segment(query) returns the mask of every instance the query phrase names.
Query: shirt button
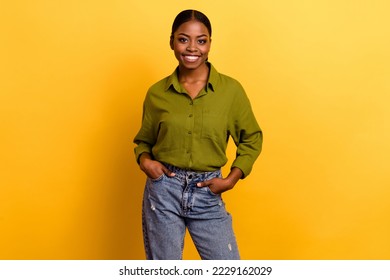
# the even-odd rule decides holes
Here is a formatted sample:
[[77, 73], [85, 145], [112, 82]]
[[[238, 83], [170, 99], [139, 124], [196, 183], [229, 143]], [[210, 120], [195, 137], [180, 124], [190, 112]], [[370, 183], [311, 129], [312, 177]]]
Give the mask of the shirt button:
[[188, 104], [193, 105], [193, 101], [189, 101], [191, 102]]
[[189, 114], [189, 117], [193, 117], [193, 114]]
[[188, 134], [192, 134], [192, 132], [190, 131], [188, 131]]

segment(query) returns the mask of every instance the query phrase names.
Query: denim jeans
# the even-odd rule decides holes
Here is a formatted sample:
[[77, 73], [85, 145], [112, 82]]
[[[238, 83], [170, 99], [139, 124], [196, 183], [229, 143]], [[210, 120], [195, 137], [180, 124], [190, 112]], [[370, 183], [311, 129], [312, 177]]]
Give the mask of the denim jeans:
[[187, 228], [196, 247], [202, 259], [212, 260], [233, 259], [240, 259], [235, 237], [233, 232], [231, 215], [226, 210], [221, 195], [212, 193], [208, 187], [198, 188], [197, 183], [217, 177], [221, 177], [221, 171], [205, 172], [188, 171], [166, 164], [167, 168], [176, 174], [174, 177], [169, 177], [164, 174], [156, 179], [147, 178], [144, 194], [142, 215], [144, 242], [145, 250], [147, 259], [172, 260], [182, 259], [185, 232]]

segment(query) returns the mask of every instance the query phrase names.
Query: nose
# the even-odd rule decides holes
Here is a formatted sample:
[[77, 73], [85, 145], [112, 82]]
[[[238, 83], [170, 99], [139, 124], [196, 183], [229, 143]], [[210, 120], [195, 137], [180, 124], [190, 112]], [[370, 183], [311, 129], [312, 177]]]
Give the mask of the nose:
[[196, 51], [196, 47], [195, 42], [191, 41], [188, 43], [186, 50], [187, 48], [187, 51]]

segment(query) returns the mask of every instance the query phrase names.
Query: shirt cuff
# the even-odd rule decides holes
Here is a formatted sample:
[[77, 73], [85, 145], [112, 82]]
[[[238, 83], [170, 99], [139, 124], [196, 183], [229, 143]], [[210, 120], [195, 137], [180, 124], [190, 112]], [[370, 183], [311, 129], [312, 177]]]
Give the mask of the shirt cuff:
[[139, 159], [142, 153], [146, 152], [152, 154], [152, 149], [148, 144], [144, 143], [140, 143], [137, 147], [134, 148], [134, 151], [137, 163], [139, 164]]
[[253, 164], [248, 163], [248, 161], [243, 158], [240, 157], [235, 159], [231, 167], [231, 168], [236, 167], [240, 169], [243, 173], [243, 175], [241, 179], [243, 179], [249, 175], [252, 169]]

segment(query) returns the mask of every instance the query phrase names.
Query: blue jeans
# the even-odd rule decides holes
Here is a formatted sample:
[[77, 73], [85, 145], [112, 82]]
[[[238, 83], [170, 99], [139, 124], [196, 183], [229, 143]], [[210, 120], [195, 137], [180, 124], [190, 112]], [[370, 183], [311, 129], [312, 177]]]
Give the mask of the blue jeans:
[[142, 217], [145, 252], [147, 259], [164, 260], [173, 260], [182, 259], [185, 232], [187, 228], [196, 247], [202, 259], [213, 260], [231, 259], [235, 260], [240, 258], [235, 237], [233, 232], [231, 215], [226, 210], [221, 195], [212, 193], [208, 187], [198, 188], [196, 183], [217, 177], [221, 177], [221, 171], [205, 172], [188, 171], [166, 164], [167, 168], [176, 174], [174, 177], [169, 177], [164, 174], [156, 179], [147, 178], [144, 194]]

